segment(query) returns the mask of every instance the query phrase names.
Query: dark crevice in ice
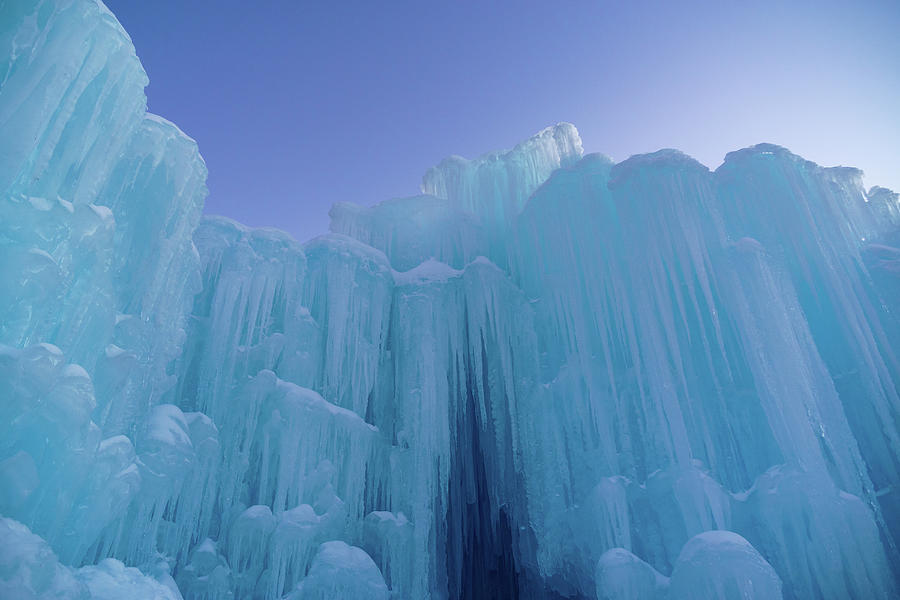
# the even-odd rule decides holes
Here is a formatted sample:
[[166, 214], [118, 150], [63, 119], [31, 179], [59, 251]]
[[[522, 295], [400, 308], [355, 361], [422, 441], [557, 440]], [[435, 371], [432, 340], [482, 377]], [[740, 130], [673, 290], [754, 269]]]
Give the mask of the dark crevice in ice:
[[[484, 425], [481, 421], [474, 390], [478, 384], [470, 364], [466, 367], [465, 389], [459, 391], [460, 401], [456, 417], [456, 447], [452, 453], [448, 504], [446, 512], [447, 549], [446, 562], [450, 598], [462, 600], [496, 598], [515, 600], [521, 597], [513, 549], [513, 541], [509, 515], [504, 507], [496, 508], [496, 499], [491, 497], [490, 490], [500, 486], [490, 484], [482, 437], [485, 433]], [[490, 407], [490, 398], [484, 397], [483, 402]], [[494, 522], [492, 515], [496, 510], [498, 521]], [[487, 385], [481, 393], [489, 394]]]

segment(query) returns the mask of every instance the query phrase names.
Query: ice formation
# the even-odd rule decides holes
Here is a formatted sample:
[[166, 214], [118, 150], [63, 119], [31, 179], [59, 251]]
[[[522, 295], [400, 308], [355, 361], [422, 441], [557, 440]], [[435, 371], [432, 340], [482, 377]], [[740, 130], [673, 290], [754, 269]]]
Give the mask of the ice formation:
[[678, 151], [666, 150], [620, 162], [583, 152], [578, 132], [567, 123], [550, 127], [508, 152], [446, 160], [425, 174], [422, 195], [365, 207], [342, 202], [332, 209], [332, 232], [302, 245], [275, 229], [249, 229], [222, 217], [201, 217], [206, 171], [195, 141], [144, 108], [146, 77], [124, 29], [98, 0], [21, 0], [0, 3], [0, 517], [0, 598], [315, 599], [323, 598], [886, 599], [898, 597], [900, 517], [900, 201], [889, 189], [864, 189], [857, 169], [820, 167], [776, 146], [763, 144], [731, 153], [714, 173]]

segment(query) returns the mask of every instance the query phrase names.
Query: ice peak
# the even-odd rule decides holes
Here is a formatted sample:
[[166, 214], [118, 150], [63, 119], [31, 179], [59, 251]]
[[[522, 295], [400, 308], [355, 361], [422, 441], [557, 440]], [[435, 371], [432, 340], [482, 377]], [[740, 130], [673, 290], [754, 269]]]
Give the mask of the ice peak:
[[821, 168], [815, 163], [805, 159], [795, 154], [785, 147], [771, 143], [760, 143], [752, 146], [727, 153], [723, 163], [717, 170], [725, 170], [733, 166], [753, 161], [765, 161], [782, 162], [786, 164], [796, 164], [808, 168]]
[[656, 152], [634, 155], [614, 166], [610, 173], [610, 188], [615, 187], [621, 182], [640, 172], [651, 172], [660, 173], [666, 170], [674, 170], [686, 172], [708, 173], [709, 169], [697, 160], [677, 149], [661, 149]]
[[515, 145], [512, 149], [488, 152], [473, 159], [467, 159], [458, 155], [451, 155], [444, 159], [436, 166], [428, 170], [424, 176], [422, 186], [423, 193], [433, 194], [442, 197], [433, 191], [436, 185], [435, 179], [439, 176], [439, 171], [446, 168], [460, 168], [477, 169], [479, 165], [491, 162], [515, 162], [521, 160], [527, 160], [530, 156], [556, 150], [563, 160], [560, 162], [571, 163], [573, 158], [577, 160], [583, 155], [583, 148], [581, 139], [576, 127], [572, 124], [567, 122], [561, 122], [554, 125], [548, 126]]
[[512, 150], [489, 153], [471, 160], [456, 156], [449, 157], [427, 171], [423, 177], [422, 192], [446, 199], [464, 210], [480, 215], [489, 228], [502, 228], [520, 211], [528, 197], [540, 185], [559, 167], [568, 166], [578, 161], [583, 155], [581, 139], [574, 126], [565, 122], [546, 128], [515, 146]]

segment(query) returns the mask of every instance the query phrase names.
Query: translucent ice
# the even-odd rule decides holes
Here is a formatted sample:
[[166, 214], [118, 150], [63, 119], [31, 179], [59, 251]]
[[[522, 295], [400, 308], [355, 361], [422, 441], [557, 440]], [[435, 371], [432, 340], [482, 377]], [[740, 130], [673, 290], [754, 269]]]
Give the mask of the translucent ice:
[[732, 152], [715, 172], [673, 149], [619, 161], [583, 152], [579, 134], [569, 123], [547, 128], [512, 149], [469, 160], [452, 156], [425, 174], [422, 195], [364, 207], [339, 202], [332, 210], [331, 232], [304, 244], [275, 229], [250, 229], [222, 217], [201, 217], [207, 172], [195, 142], [173, 124], [145, 112], [146, 76], [115, 16], [96, 0], [23, 0], [0, 7], [0, 597], [211, 599], [456, 598], [892, 598], [898, 594], [900, 515], [900, 201], [889, 189], [864, 189], [855, 168], [822, 168], [770, 143]]
[[99, 564], [75, 569], [62, 565], [44, 540], [30, 532], [27, 527], [11, 519], [0, 518], [0, 539], [4, 540], [0, 548], [0, 597], [12, 599], [23, 599], [48, 600], [52, 599], [81, 600], [87, 598], [99, 600], [117, 600], [123, 598], [137, 598], [151, 600], [181, 600], [182, 596], [166, 572], [161, 581], [144, 574], [136, 568], [127, 567], [120, 561], [110, 558], [103, 560]]
[[684, 546], [673, 571], [669, 586], [669, 597], [673, 599], [741, 598], [746, 599], [777, 599], [782, 597], [782, 584], [776, 572], [743, 537], [728, 531], [709, 531], [693, 537]]
[[372, 560], [361, 548], [349, 546], [340, 540], [321, 544], [307, 576], [300, 584], [295, 592], [287, 596], [288, 600], [326, 600], [334, 598], [365, 598], [373, 600], [389, 600], [390, 592], [384, 582], [378, 569]]

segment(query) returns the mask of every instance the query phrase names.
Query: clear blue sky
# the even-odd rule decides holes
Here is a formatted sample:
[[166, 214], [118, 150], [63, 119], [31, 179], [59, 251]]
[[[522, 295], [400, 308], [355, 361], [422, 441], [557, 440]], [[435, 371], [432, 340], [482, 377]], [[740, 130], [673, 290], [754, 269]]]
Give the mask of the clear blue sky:
[[753, 2], [595, 1], [511, 1], [310, 2], [294, 1], [106, 0], [130, 34], [151, 81], [147, 90], [150, 110], [173, 121], [198, 141], [209, 168], [207, 213], [227, 215], [252, 226], [279, 226], [302, 240], [327, 231], [329, 205], [340, 200], [367, 204], [416, 193], [424, 170], [451, 153], [471, 157], [490, 150], [507, 148], [549, 124], [567, 120], [579, 127], [586, 151], [604, 152], [617, 160], [665, 147], [677, 147], [715, 169], [728, 151], [763, 141], [778, 143], [820, 164], [858, 166], [867, 172], [866, 182], [900, 189], [900, 0]]

